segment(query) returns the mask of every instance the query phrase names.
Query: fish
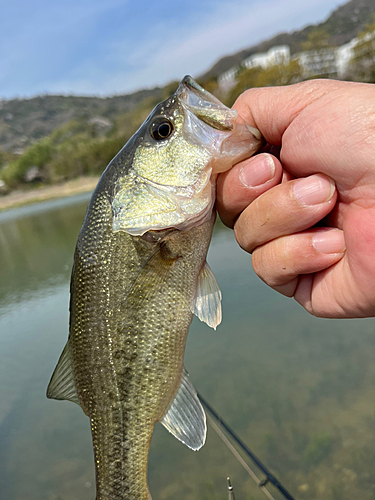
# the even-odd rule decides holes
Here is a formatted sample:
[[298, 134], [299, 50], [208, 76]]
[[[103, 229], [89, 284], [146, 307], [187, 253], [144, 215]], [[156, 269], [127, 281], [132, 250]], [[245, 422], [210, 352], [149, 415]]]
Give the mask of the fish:
[[70, 401], [79, 405], [90, 420], [95, 466], [97, 500], [151, 500], [147, 482], [148, 453], [155, 423], [159, 422], [179, 440], [193, 450], [201, 449], [206, 439], [206, 416], [183, 364], [187, 334], [194, 314], [215, 330], [221, 320], [221, 291], [206, 258], [215, 220], [215, 183], [218, 173], [226, 171], [237, 162], [254, 154], [263, 143], [259, 131], [246, 125], [236, 111], [225, 106], [187, 75], [181, 81], [175, 93], [156, 107], [138, 130], [105, 169], [92, 196], [76, 245], [71, 279], [69, 336], [47, 388], [47, 398]]

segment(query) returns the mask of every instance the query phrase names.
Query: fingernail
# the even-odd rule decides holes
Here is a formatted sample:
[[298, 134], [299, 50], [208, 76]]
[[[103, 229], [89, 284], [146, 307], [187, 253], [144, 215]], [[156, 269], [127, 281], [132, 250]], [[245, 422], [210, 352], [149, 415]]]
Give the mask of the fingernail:
[[295, 197], [304, 205], [315, 205], [329, 201], [333, 196], [335, 189], [335, 183], [329, 178], [322, 174], [316, 174], [307, 178], [301, 179], [294, 183], [293, 189]]
[[316, 250], [321, 253], [326, 254], [343, 253], [345, 250], [345, 242], [344, 238], [343, 231], [335, 229], [331, 229], [324, 231], [320, 231], [314, 235], [313, 240], [313, 245]]
[[239, 174], [239, 178], [242, 183], [247, 187], [253, 187], [261, 185], [270, 180], [274, 178], [275, 172], [275, 164], [272, 156], [266, 153], [262, 153], [253, 158], [250, 163], [242, 168]]

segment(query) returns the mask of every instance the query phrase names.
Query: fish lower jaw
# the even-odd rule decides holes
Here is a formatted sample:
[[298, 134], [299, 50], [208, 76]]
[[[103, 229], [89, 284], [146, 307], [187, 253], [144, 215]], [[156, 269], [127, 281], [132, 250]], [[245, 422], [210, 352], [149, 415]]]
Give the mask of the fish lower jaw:
[[[118, 220], [114, 219], [112, 226], [114, 232], [122, 231], [132, 236], [143, 236], [149, 232], [163, 232], [171, 230], [175, 230], [186, 231], [203, 224], [211, 218], [214, 207], [215, 200], [213, 196], [208, 204], [199, 212], [195, 214], [185, 214], [175, 217], [176, 221], [174, 224], [173, 217], [168, 218], [168, 213], [163, 214], [164, 217], [160, 217], [160, 214], [145, 216], [139, 219], [140, 225], [136, 224], [137, 220], [132, 219], [128, 225], [126, 219]], [[163, 219], [159, 223], [155, 223], [155, 219], [159, 218]]]
[[188, 219], [182, 223], [173, 227], [181, 231], [186, 231], [195, 227], [202, 225], [210, 219], [212, 215], [214, 208], [214, 204], [215, 200], [213, 199], [207, 206], [203, 211], [193, 217]]

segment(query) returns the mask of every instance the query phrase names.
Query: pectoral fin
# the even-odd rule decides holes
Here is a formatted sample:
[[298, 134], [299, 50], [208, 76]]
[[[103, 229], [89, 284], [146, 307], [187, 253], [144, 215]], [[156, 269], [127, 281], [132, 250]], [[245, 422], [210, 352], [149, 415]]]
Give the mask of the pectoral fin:
[[205, 413], [194, 388], [189, 380], [186, 370], [184, 370], [178, 391], [167, 412], [164, 416], [161, 422], [166, 429], [187, 446], [195, 451], [200, 449], [205, 443], [207, 427]]
[[68, 400], [80, 405], [80, 403], [77, 392], [74, 379], [73, 366], [71, 358], [69, 340], [64, 348], [50, 381], [47, 390], [47, 398], [61, 400]]
[[215, 329], [220, 323], [222, 319], [221, 299], [222, 297], [217, 281], [209, 265], [205, 262], [199, 274], [195, 298], [192, 307], [192, 311], [198, 318], [209, 326]]

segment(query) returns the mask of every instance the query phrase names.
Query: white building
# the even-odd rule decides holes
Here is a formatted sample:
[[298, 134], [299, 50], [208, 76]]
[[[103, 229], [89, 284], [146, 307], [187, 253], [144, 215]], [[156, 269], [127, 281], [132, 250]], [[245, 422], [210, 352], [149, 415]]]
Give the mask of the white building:
[[260, 53], [250, 56], [241, 62], [241, 64], [231, 68], [218, 77], [218, 84], [220, 89], [225, 92], [229, 91], [236, 83], [236, 78], [241, 68], [249, 69], [255, 67], [259, 67], [266, 68], [273, 65], [284, 64], [288, 64], [290, 61], [290, 48], [286, 45], [272, 47], [265, 53]]
[[[343, 77], [354, 55], [354, 50], [358, 43], [362, 43], [363, 39], [359, 41], [358, 38], [353, 38], [351, 41], [337, 48], [335, 47], [302, 52], [293, 56], [292, 60], [298, 60], [302, 68], [305, 77], [325, 76], [334, 77]], [[267, 52], [254, 54], [243, 60], [240, 65], [231, 68], [218, 77], [218, 83], [221, 90], [226, 91], [230, 90], [236, 83], [236, 77], [242, 68], [250, 69], [256, 67], [266, 68], [273, 65], [288, 64], [291, 59], [289, 45], [281, 45], [270, 48]], [[366, 35], [365, 40], [375, 40], [375, 32]]]
[[309, 77], [322, 75], [327, 76], [333, 76], [337, 74], [336, 48], [328, 48], [324, 49], [301, 52], [294, 57], [299, 63], [303, 71], [305, 77]]
[[240, 68], [239, 66], [235, 66], [223, 73], [218, 77], [218, 84], [220, 89], [224, 92], [227, 92], [236, 85], [236, 77], [238, 73]]
[[339, 47], [336, 52], [337, 75], [340, 77], [343, 77], [349, 65], [351, 60], [354, 56], [354, 49], [358, 42], [358, 38], [353, 38], [350, 42]]
[[242, 61], [241, 65], [247, 69], [255, 67], [259, 67], [266, 68], [273, 65], [286, 64], [290, 63], [290, 48], [286, 45], [272, 47], [265, 53], [254, 54]]

